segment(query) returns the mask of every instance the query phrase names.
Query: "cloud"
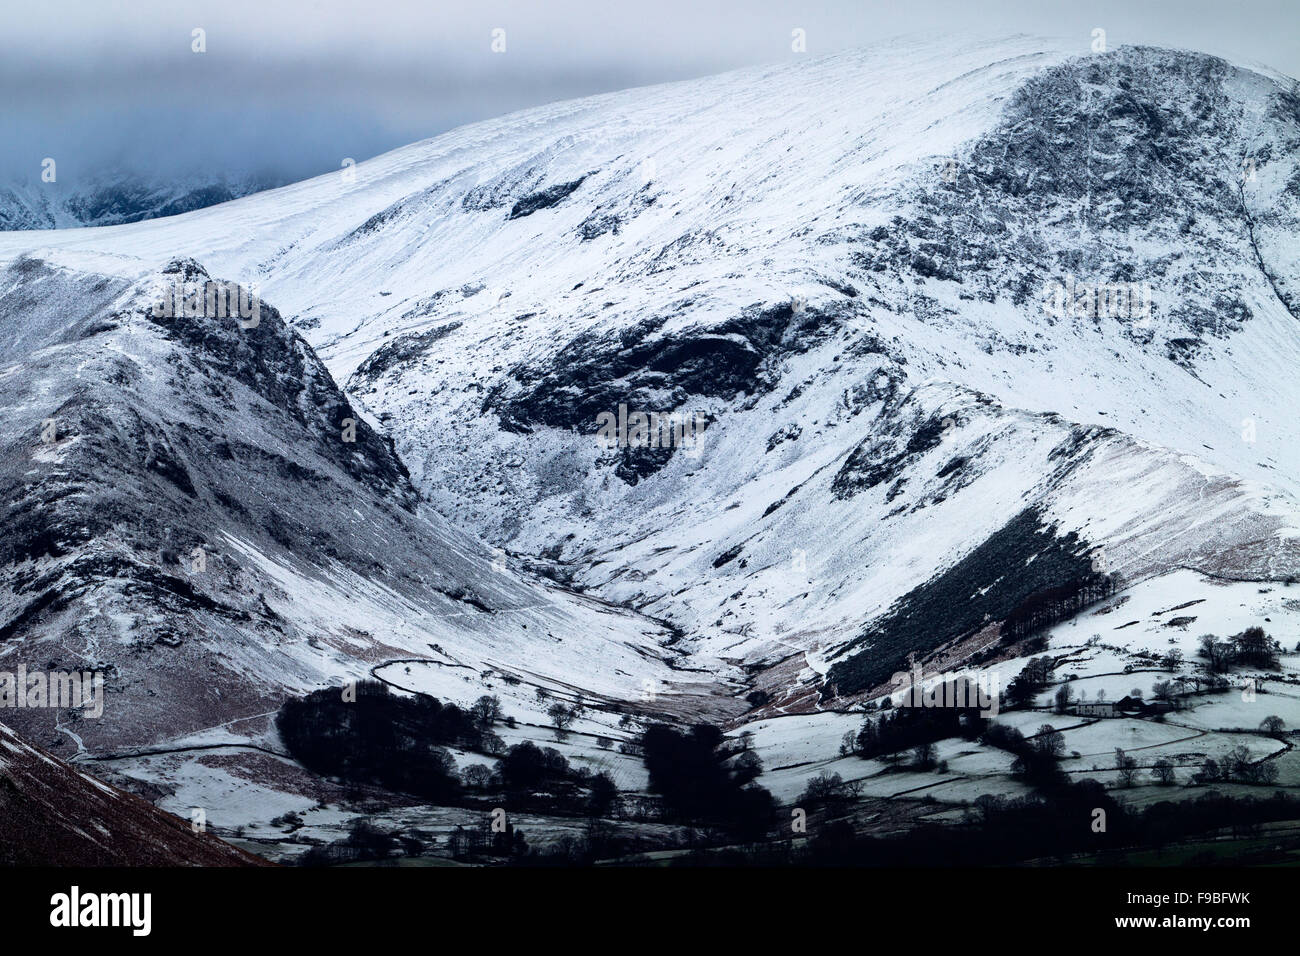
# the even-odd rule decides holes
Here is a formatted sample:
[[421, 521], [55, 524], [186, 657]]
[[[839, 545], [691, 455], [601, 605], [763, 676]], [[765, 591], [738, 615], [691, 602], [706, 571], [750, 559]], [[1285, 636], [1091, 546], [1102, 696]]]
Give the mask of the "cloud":
[[[27, 4], [6, 11], [6, 29], [0, 36], [0, 84], [9, 106], [0, 118], [0, 176], [38, 176], [45, 155], [58, 159], [61, 181], [123, 169], [174, 175], [269, 171], [290, 180], [337, 168], [343, 156], [362, 159], [474, 120], [548, 102], [790, 58], [790, 30], [806, 30], [809, 55], [876, 43], [901, 33], [962, 31], [991, 36], [1025, 32], [1077, 36], [1084, 54], [1094, 25], [1106, 28], [1111, 43], [1148, 42], [1191, 47], [1264, 61], [1294, 76], [1299, 65], [1284, 0], [1227, 3], [1201, 1], [1146, 5], [1100, 0], [1079, 11], [1073, 3], [1018, 0], [976, 5], [960, 0], [867, 3], [860, 0], [708, 2], [665, 0], [643, 5], [565, 0], [458, 3], [319, 0], [315, 2], [137, 0], [126, 6], [97, 0], [66, 0], [57, 4]], [[506, 54], [491, 52], [492, 30], [506, 30]], [[193, 30], [203, 29], [207, 52], [192, 53]]]

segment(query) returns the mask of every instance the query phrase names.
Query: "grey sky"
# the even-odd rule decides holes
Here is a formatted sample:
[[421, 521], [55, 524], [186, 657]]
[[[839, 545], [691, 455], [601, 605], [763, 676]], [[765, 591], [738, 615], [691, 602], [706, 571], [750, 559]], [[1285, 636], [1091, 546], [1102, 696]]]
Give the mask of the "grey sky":
[[[903, 33], [1036, 34], [1078, 39], [1081, 54], [1087, 52], [1093, 27], [1106, 28], [1109, 46], [1135, 42], [1194, 48], [1300, 75], [1299, 7], [1294, 0], [1185, 0], [1181, 2], [1014, 0], [983, 4], [964, 0], [829, 0], [724, 2], [664, 0], [634, 6], [614, 0], [538, 0], [449, 3], [427, 0], [275, 2], [268, 0], [48, 0], [32, 4], [6, 4], [0, 28], [0, 176], [38, 178], [42, 157], [57, 158], [61, 183], [116, 167], [174, 175], [267, 170], [292, 179], [336, 168], [343, 157], [361, 159], [471, 121], [555, 100], [791, 58], [790, 30], [806, 29], [809, 55], [874, 44]], [[507, 53], [491, 53], [491, 30], [506, 29]], [[207, 53], [191, 53], [191, 30], [206, 30]]]

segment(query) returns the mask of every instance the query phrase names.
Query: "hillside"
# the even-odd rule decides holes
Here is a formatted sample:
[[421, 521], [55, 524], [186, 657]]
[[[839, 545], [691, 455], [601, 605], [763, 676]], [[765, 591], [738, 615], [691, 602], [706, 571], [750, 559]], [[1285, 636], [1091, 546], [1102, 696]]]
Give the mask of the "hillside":
[[195, 830], [190, 823], [155, 808], [141, 798], [105, 784], [18, 739], [9, 728], [0, 723], [0, 866], [265, 866], [261, 859]]
[[[1093, 55], [1020, 36], [995, 43], [927, 40], [561, 103], [466, 127], [327, 176], [164, 220], [32, 236], [2, 233], [0, 400], [11, 428], [5, 490], [15, 534], [4, 558], [0, 661], [86, 659], [113, 666], [131, 708], [80, 735], [87, 748], [275, 740], [231, 723], [267, 715], [284, 695], [376, 669], [398, 685], [468, 702], [489, 687], [543, 733], [533, 687], [761, 730], [790, 766], [832, 759], [842, 733], [913, 658], [929, 670], [985, 666], [1010, 681], [1032, 651], [1002, 638], [1001, 624], [1043, 593], [1107, 574], [1126, 600], [1211, 601], [1229, 581], [1264, 596], [1300, 575], [1300, 331], [1300, 102], [1294, 80], [1193, 52], [1134, 47]], [[253, 333], [148, 318], [149, 286], [176, 274], [236, 279], [275, 305]], [[598, 423], [631, 413], [686, 416], [703, 429], [689, 447], [606, 446]], [[1142, 629], [1089, 638], [1054, 628], [1048, 646], [1124, 675], [1151, 651]], [[1296, 602], [1242, 594], [1220, 618], [1241, 630], [1258, 614], [1287, 649], [1300, 639]], [[145, 555], [207, 551], [209, 574], [193, 580]], [[67, 420], [66, 438], [43, 448], [41, 421]], [[25, 730], [49, 745], [67, 730], [40, 720]], [[612, 706], [585, 730], [619, 738]], [[799, 721], [798, 748], [764, 721]], [[197, 772], [144, 761], [153, 780]], [[337, 439], [343, 418], [359, 421], [355, 447]], [[608, 758], [632, 780], [637, 761]]]

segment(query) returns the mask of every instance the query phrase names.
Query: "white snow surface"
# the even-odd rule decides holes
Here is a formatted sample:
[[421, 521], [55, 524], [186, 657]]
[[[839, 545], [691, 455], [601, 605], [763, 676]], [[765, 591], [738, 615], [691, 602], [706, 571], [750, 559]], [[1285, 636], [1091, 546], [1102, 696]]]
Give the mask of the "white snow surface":
[[[392, 435], [431, 516], [453, 525], [445, 551], [473, 574], [490, 575], [486, 544], [565, 575], [589, 597], [508, 579], [500, 607], [538, 597], [526, 636], [497, 613], [477, 632], [340, 568], [301, 569], [234, 537], [228, 545], [275, 586], [272, 607], [304, 628], [334, 633], [328, 654], [303, 646], [282, 652], [297, 661], [273, 681], [292, 687], [369, 668], [346, 665], [345, 634], [376, 631], [422, 658], [439, 642], [447, 658], [389, 678], [403, 686], [466, 702], [481, 692], [485, 668], [525, 679], [525, 687], [494, 686], [526, 723], [533, 686], [633, 701], [644, 684], [720, 697], [740, 689], [737, 664], [797, 659], [790, 684], [813, 686], [837, 651], [908, 591], [944, 570], [1030, 505], [1095, 548], [1100, 569], [1124, 574], [1128, 604], [1052, 629], [1049, 646], [1080, 647], [1094, 631], [1119, 651], [1070, 661], [1080, 687], [1150, 691], [1150, 676], [1122, 673], [1131, 651], [1180, 645], [1190, 658], [1200, 632], [1233, 633], [1269, 615], [1273, 635], [1293, 646], [1300, 618], [1280, 582], [1300, 566], [1300, 326], [1281, 295], [1297, 284], [1295, 150], [1276, 149], [1240, 193], [1265, 270], [1251, 260], [1244, 220], [1204, 223], [1205, 237], [1116, 226], [1140, 275], [1155, 277], [1155, 315], [1140, 329], [1127, 319], [1047, 321], [1034, 288], [1027, 302], [932, 275], [868, 269], [856, 258], [865, 235], [926, 214], [919, 198], [952, 158], [962, 169], [1026, 82], [1087, 53], [1055, 42], [1020, 36], [1000, 42], [917, 41], [561, 103], [462, 128], [333, 174], [166, 220], [94, 229], [0, 233], [0, 262], [30, 254], [71, 270], [144, 282], [173, 256], [192, 256], [214, 276], [257, 284], [378, 426]], [[505, 428], [498, 403], [565, 365], [574, 343], [632, 334], [649, 322], [660, 339], [692, 340], [745, 313], [800, 302], [765, 370], [767, 384], [733, 394], [689, 393], [684, 401], [712, 416], [698, 455], [677, 454], [633, 485], [620, 479], [590, 426]], [[748, 726], [784, 800], [821, 767], [839, 766], [838, 739], [859, 717], [831, 712], [762, 719]], [[908, 458], [897, 496], [886, 483], [843, 497], [831, 485], [854, 451], [899, 422], [944, 418], [943, 441]], [[1209, 338], [1190, 361], [1172, 360], [1197, 272], [1206, 274], [1205, 306], [1228, 274], [1251, 318]], [[1268, 117], [1278, 78], [1226, 64], [1224, 116]], [[1063, 206], [1060, 219], [1007, 238], [1009, 247], [1091, 250], [1087, 212]], [[1116, 738], [1117, 723], [1071, 731], [1067, 746], [1088, 758], [1118, 746], [1159, 747], [1182, 726]], [[870, 785], [885, 796], [940, 782], [933, 775], [890, 775]], [[952, 754], [953, 774], [1005, 774], [1004, 761]], [[691, 673], [668, 668], [661, 621], [680, 632]], [[365, 372], [388, 345], [424, 333], [412, 355]], [[1166, 628], [1157, 611], [1197, 598], [1188, 628]], [[1257, 122], [1257, 143], [1283, 143], [1295, 119]], [[1207, 704], [1188, 715], [1188, 727], [1238, 727]], [[565, 197], [523, 216], [518, 203], [577, 182]], [[1088, 446], [1061, 466], [1061, 450], [1088, 428]], [[943, 471], [959, 459], [975, 463], [955, 485]], [[1006, 685], [1025, 660], [995, 665]], [[665, 383], [664, 402], [684, 400]], [[887, 379], [894, 398], [872, 390]]]

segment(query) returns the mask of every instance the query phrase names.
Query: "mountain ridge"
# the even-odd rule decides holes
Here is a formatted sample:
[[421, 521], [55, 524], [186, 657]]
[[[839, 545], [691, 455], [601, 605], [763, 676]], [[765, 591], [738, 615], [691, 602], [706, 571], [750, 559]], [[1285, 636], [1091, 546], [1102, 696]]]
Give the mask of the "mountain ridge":
[[[255, 688], [254, 698], [215, 716], [248, 716], [284, 692], [379, 668], [406, 688], [452, 697], [490, 686], [523, 709], [528, 695], [492, 674], [727, 727], [876, 703], [882, 675], [844, 681], [847, 663], [873, 654], [887, 670], [910, 650], [920, 663], [1013, 668], [1029, 654], [1028, 641], [1001, 643], [996, 619], [1062, 582], [1022, 570], [1042, 556], [1070, 575], [1112, 574], [1135, 594], [1224, 576], [1272, 585], [1300, 574], [1300, 358], [1293, 289], [1300, 280], [1300, 103], [1293, 84], [1207, 55], [1134, 46], [1092, 56], [1021, 37], [991, 44], [914, 43], [556, 104], [454, 131], [331, 175], [167, 220], [30, 237], [0, 233], [4, 309], [22, 336], [66, 317], [49, 302], [59, 269], [75, 276], [81, 336], [111, 350], [120, 295], [160, 361], [103, 374], [106, 382], [180, 364], [189, 374], [152, 396], [150, 437], [143, 461], [187, 499], [231, 480], [202, 453], [235, 445], [265, 499], [254, 512], [215, 504], [205, 540], [254, 579], [267, 610], [250, 597], [231, 639], [248, 651], [231, 686]], [[228, 330], [146, 323], [144, 287], [173, 266], [186, 276], [229, 275], [275, 301], [264, 335], [273, 369]], [[704, 426], [689, 447], [602, 441], [599, 419], [630, 413], [697, 416]], [[43, 383], [23, 402], [62, 396], [90, 349], [73, 336], [46, 344]], [[923, 642], [907, 636], [909, 608], [951, 603], [963, 587], [990, 620], [936, 615]], [[344, 414], [366, 424], [359, 463], [332, 438]], [[194, 415], [191, 446], [178, 451], [171, 409]], [[300, 649], [299, 636], [322, 630], [330, 667]], [[216, 722], [190, 721], [177, 735], [228, 740]], [[31, 448], [41, 417], [10, 404]], [[0, 382], [14, 382], [31, 345], [15, 346]], [[358, 522], [334, 521], [352, 495], [369, 510]], [[429, 625], [429, 605], [473, 623]], [[479, 669], [479, 683], [447, 676], [460, 665]], [[81, 382], [106, 409], [125, 404]], [[161, 739], [146, 721], [132, 739]], [[1284, 603], [1275, 627], [1296, 627]], [[289, 634], [293, 653], [266, 648]]]

